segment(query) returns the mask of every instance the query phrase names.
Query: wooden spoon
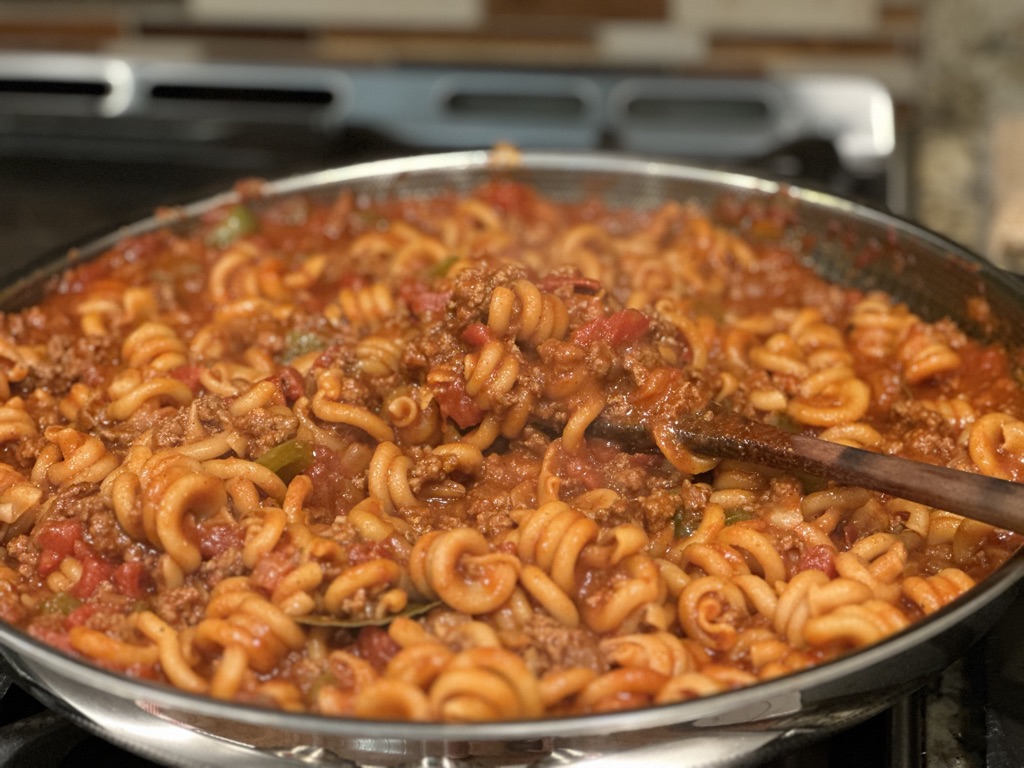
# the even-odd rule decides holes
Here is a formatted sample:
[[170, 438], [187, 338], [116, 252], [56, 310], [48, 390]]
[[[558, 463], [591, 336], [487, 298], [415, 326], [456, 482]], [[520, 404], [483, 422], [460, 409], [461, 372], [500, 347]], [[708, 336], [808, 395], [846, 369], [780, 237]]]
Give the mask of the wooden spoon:
[[[721, 406], [712, 404], [697, 412], [679, 414], [668, 427], [674, 438], [694, 452], [712, 457], [734, 459], [780, 469], [800, 471], [841, 483], [879, 491], [935, 508], [949, 511], [1024, 535], [1024, 484], [841, 445], [802, 435], [791, 434], [770, 425], [748, 418]], [[643, 426], [600, 419], [592, 425], [592, 433], [635, 448], [653, 448], [653, 443]]]

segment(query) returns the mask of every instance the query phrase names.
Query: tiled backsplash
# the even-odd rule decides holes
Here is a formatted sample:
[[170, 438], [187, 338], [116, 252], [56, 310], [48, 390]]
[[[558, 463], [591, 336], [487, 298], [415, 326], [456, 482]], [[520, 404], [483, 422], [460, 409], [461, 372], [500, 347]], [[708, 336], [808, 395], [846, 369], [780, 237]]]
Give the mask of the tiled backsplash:
[[884, 82], [900, 98], [911, 97], [922, 0], [593, 0], [215, 0], [6, 0], [0, 4], [0, 45], [10, 47], [122, 50], [138, 51], [153, 44], [166, 54], [177, 48], [183, 56], [278, 57], [282, 59], [385, 62], [450, 61], [459, 63], [582, 66], [631, 66], [736, 72], [833, 70], [872, 74]]
[[993, 174], [992, 191], [992, 207], [993, 213], [986, 250], [1002, 262], [1024, 273], [1024, 109], [1000, 117], [994, 122], [991, 146], [991, 156], [997, 167]]
[[918, 95], [915, 101], [913, 171], [918, 198], [911, 212], [929, 226], [988, 255], [996, 263], [1019, 272], [1024, 272], [1024, 98], [1024, 3], [1001, 0], [927, 0], [927, 13], [922, 16]]

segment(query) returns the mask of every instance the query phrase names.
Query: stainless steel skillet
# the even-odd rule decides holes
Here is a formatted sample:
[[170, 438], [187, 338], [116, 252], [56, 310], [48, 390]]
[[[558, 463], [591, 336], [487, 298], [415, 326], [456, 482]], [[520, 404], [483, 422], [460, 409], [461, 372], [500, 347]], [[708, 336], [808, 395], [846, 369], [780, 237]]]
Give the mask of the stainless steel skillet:
[[[2, 653], [16, 673], [39, 695], [109, 739], [169, 765], [231, 765], [532, 766], [663, 764], [742, 764], [870, 716], [928, 680], [963, 652], [990, 627], [1018, 591], [1024, 560], [1019, 554], [971, 594], [883, 643], [822, 666], [753, 687], [686, 703], [607, 715], [481, 725], [445, 725], [355, 721], [276, 712], [213, 701], [107, 673], [64, 656], [10, 628], [0, 626]], [[787, 187], [788, 196], [803, 227], [817, 238], [813, 254], [817, 268], [828, 277], [861, 287], [889, 289], [927, 319], [951, 316], [973, 334], [1024, 347], [1024, 290], [1017, 281], [935, 234], [880, 211], [816, 191]], [[778, 183], [743, 175], [649, 160], [593, 154], [525, 153], [516, 167], [496, 167], [489, 152], [468, 152], [365, 164], [265, 184], [265, 197], [301, 192], [332, 196], [345, 187], [370, 195], [424, 195], [443, 189], [469, 191], [494, 172], [522, 177], [552, 197], [569, 199], [597, 193], [616, 203], [651, 207], [666, 199], [695, 199], [710, 203], [724, 195], [775, 196], [783, 189]], [[204, 211], [234, 198], [230, 193], [179, 210], [171, 216], [143, 221], [89, 244], [0, 292], [0, 306], [11, 307], [31, 301], [48, 278], [72, 262], [96, 257], [124, 234], [137, 234], [161, 226], [186, 226]]]

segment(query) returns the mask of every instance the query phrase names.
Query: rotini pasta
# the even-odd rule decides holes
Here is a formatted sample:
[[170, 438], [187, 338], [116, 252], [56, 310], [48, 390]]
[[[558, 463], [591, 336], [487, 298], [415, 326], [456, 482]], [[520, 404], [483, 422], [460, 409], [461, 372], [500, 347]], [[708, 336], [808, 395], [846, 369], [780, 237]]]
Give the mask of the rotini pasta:
[[[714, 401], [791, 431], [1015, 480], [1024, 480], [1024, 397], [1008, 351], [971, 340], [950, 322], [928, 323], [888, 296], [831, 286], [809, 272], [788, 218], [734, 200], [729, 226], [695, 204], [671, 201], [650, 212], [610, 208], [596, 201], [554, 202], [519, 182], [499, 178], [469, 193], [407, 198], [286, 199], [214, 210], [188, 231], [161, 230], [121, 243], [94, 263], [77, 265], [38, 306], [0, 319], [0, 617], [92, 663], [220, 699], [329, 716], [462, 723], [608, 712], [688, 700], [792, 673], [876, 642], [956, 601], [1016, 550], [1018, 537], [940, 510], [829, 481], [691, 453], [675, 444], [670, 415]], [[597, 436], [591, 426], [604, 415], [637, 418], [647, 426], [660, 452], [646, 455]], [[221, 229], [241, 212], [252, 226]]]

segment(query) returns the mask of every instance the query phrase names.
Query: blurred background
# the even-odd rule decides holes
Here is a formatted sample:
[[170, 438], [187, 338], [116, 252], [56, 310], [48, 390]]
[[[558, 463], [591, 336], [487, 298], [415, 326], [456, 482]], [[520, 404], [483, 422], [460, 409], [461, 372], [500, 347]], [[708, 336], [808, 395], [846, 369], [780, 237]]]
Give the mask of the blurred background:
[[270, 177], [372, 157], [477, 146], [504, 139], [534, 148], [604, 148], [664, 155], [791, 176], [879, 202], [988, 255], [1000, 264], [1024, 272], [1024, 3], [996, 0], [446, 0], [12, 0], [0, 3], [0, 264], [21, 265], [42, 251], [146, 213], [157, 203], [181, 202], [223, 188], [240, 175]]
[[[225, 189], [242, 176], [271, 178], [373, 158], [513, 142], [523, 147], [637, 152], [767, 173], [864, 199], [918, 221], [1024, 274], [1024, 3], [1019, 0], [331, 0], [1, 0], [0, 5], [0, 275], [36, 264], [45, 255], [143, 216], [158, 205], [186, 202]], [[1022, 717], [1024, 661], [992, 664], [992, 696], [982, 699], [980, 653], [928, 691], [926, 716], [914, 701], [785, 763], [785, 767], [924, 766], [919, 719], [927, 720], [927, 752], [941, 768], [1014, 768], [1024, 752], [1024, 719], [1001, 719], [1003, 709]], [[27, 703], [9, 694], [0, 701], [0, 723], [12, 722], [42, 755], [53, 750], [53, 728], [22, 729]], [[100, 763], [104, 744], [93, 738], [65, 764]], [[1016, 624], [995, 635], [1008, 648], [1020, 649]]]

